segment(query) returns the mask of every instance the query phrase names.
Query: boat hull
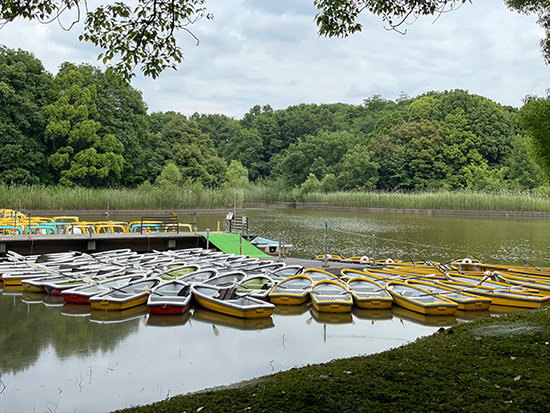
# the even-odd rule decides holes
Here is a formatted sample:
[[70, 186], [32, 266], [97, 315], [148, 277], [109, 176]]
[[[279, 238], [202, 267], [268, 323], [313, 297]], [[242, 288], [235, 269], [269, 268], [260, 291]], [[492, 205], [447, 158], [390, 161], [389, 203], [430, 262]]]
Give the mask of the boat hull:
[[354, 295], [354, 304], [358, 307], [364, 309], [390, 309], [393, 303], [393, 298], [358, 298]]
[[279, 305], [299, 305], [303, 304], [308, 301], [309, 295], [307, 291], [301, 296], [295, 295], [291, 296], [279, 295], [269, 295], [269, 301], [274, 304]]
[[90, 303], [89, 298], [89, 296], [77, 294], [70, 294], [64, 293], [66, 294], [62, 294], [63, 298], [66, 303], [73, 304], [88, 304]]
[[224, 314], [231, 315], [237, 317], [249, 319], [262, 318], [270, 317], [273, 313], [274, 308], [270, 307], [266, 307], [243, 310], [226, 305], [218, 301], [210, 300], [205, 298], [198, 295], [194, 295], [198, 303], [205, 308]]
[[330, 302], [318, 301], [313, 297], [312, 302], [313, 307], [319, 312], [324, 313], [344, 313], [351, 312], [352, 303], [346, 302], [333, 302], [335, 301]]
[[107, 311], [119, 311], [138, 306], [147, 303], [148, 294], [138, 297], [136, 297], [126, 301], [115, 301], [108, 299], [110, 298], [103, 297], [97, 300], [90, 300], [90, 302], [92, 309], [102, 310]]
[[428, 315], [451, 315], [455, 314], [458, 306], [455, 304], [450, 304], [443, 303], [431, 305], [432, 304], [418, 304], [415, 302], [405, 299], [400, 296], [396, 294], [392, 294], [394, 302], [398, 305], [406, 309], [423, 314]]
[[177, 315], [185, 313], [189, 308], [189, 304], [183, 305], [174, 305], [166, 304], [154, 305], [148, 304], [150, 314], [161, 315]]

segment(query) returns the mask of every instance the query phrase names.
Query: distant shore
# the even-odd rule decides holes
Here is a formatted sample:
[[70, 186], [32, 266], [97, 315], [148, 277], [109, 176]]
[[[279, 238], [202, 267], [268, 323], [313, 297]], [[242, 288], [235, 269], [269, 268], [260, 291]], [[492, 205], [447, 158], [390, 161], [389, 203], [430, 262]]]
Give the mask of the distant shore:
[[[453, 210], [423, 209], [397, 208], [379, 208], [357, 207], [316, 204], [294, 203], [249, 203], [236, 208], [237, 214], [246, 214], [246, 209], [261, 209], [266, 208], [289, 209], [300, 209], [326, 211], [339, 211], [385, 213], [395, 213], [425, 215], [434, 215], [447, 216], [451, 215], [464, 216], [484, 216], [517, 217], [550, 218], [550, 211], [529, 211]], [[125, 209], [115, 210], [93, 209], [85, 209], [81, 210], [77, 209], [37, 210], [31, 210], [23, 211], [33, 216], [59, 216], [63, 215], [76, 216], [130, 216], [153, 215], [168, 215], [173, 212], [179, 215], [196, 213], [200, 215], [211, 214], [224, 214], [235, 209], [232, 206], [226, 208], [169, 209]]]

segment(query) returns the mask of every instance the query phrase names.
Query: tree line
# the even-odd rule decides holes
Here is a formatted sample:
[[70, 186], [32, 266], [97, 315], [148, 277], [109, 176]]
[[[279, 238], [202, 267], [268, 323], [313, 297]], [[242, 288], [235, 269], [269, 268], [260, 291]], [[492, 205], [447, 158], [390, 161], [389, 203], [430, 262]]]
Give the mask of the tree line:
[[194, 114], [188, 117], [175, 112], [149, 113], [141, 94], [125, 81], [91, 66], [64, 63], [55, 76], [47, 72], [40, 61], [28, 52], [0, 47], [0, 141], [3, 149], [0, 155], [0, 182], [11, 184], [34, 184], [97, 187], [136, 187], [142, 185], [185, 187], [195, 185], [214, 188], [224, 185], [242, 186], [251, 181], [310, 191], [364, 190], [405, 191], [470, 189], [475, 190], [531, 190], [544, 184], [544, 172], [548, 172], [544, 141], [532, 138], [546, 136], [548, 99], [530, 98], [521, 111], [461, 90], [427, 93], [414, 98], [404, 95], [393, 101], [376, 96], [365, 99], [362, 104], [299, 104], [279, 111], [267, 106], [254, 106], [240, 120], [219, 114]]

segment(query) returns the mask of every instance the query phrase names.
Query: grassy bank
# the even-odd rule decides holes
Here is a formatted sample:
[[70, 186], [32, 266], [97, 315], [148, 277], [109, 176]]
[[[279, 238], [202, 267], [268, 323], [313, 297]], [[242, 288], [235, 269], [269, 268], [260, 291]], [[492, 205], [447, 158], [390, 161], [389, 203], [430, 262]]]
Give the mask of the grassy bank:
[[[0, 208], [7, 208], [21, 210], [83, 210], [130, 209], [135, 210], [221, 208], [233, 206], [234, 202], [235, 191], [230, 189], [222, 189], [216, 190], [200, 188], [172, 189], [164, 189], [151, 186], [140, 189], [107, 189], [54, 187], [32, 186], [14, 186], [0, 185]], [[242, 194], [237, 192], [237, 203], [242, 205]]]
[[287, 191], [260, 185], [255, 185], [244, 192], [244, 203], [258, 203], [265, 202], [272, 203], [281, 202], [311, 204], [317, 204], [338, 207], [371, 208], [411, 209], [452, 210], [541, 212], [550, 212], [550, 193], [542, 190], [535, 194], [505, 191], [497, 193], [464, 192], [460, 191], [452, 192], [448, 191], [413, 193], [362, 192], [308, 193], [301, 193], [297, 191]]
[[164, 189], [151, 186], [145, 186], [139, 189], [106, 189], [0, 185], [0, 208], [8, 208], [22, 210], [104, 210], [189, 209], [228, 208], [233, 206], [236, 199], [238, 208], [244, 204], [285, 203], [296, 205], [305, 204], [316, 204], [339, 207], [447, 210], [542, 212], [550, 212], [550, 194], [542, 191], [537, 194], [503, 192], [499, 193], [449, 192], [402, 193], [354, 192], [320, 193], [304, 193], [266, 185], [257, 184], [238, 191], [230, 188], [214, 189], [206, 189], [201, 187]]
[[444, 330], [405, 346], [374, 355], [333, 361], [328, 363], [293, 369], [221, 390], [213, 390], [176, 397], [147, 406], [128, 408], [125, 412], [268, 411], [482, 411], [514, 411], [545, 412], [550, 410], [550, 371], [547, 366], [550, 359], [550, 311], [546, 308], [540, 310], [509, 314], [464, 324]]

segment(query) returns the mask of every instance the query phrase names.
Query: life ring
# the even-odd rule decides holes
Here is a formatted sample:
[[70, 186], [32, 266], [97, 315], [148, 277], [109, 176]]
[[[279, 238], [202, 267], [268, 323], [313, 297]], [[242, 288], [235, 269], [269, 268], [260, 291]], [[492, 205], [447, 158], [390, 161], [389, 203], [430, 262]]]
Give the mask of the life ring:
[[395, 263], [395, 262], [392, 258], [388, 258], [385, 260], [385, 264], [388, 264]]
[[366, 262], [372, 261], [370, 260], [372, 259], [368, 256], [365, 255], [361, 257], [360, 260], [361, 263]]
[[472, 262], [473, 262], [471, 258], [465, 258], [460, 262], [463, 264], [472, 264]]

